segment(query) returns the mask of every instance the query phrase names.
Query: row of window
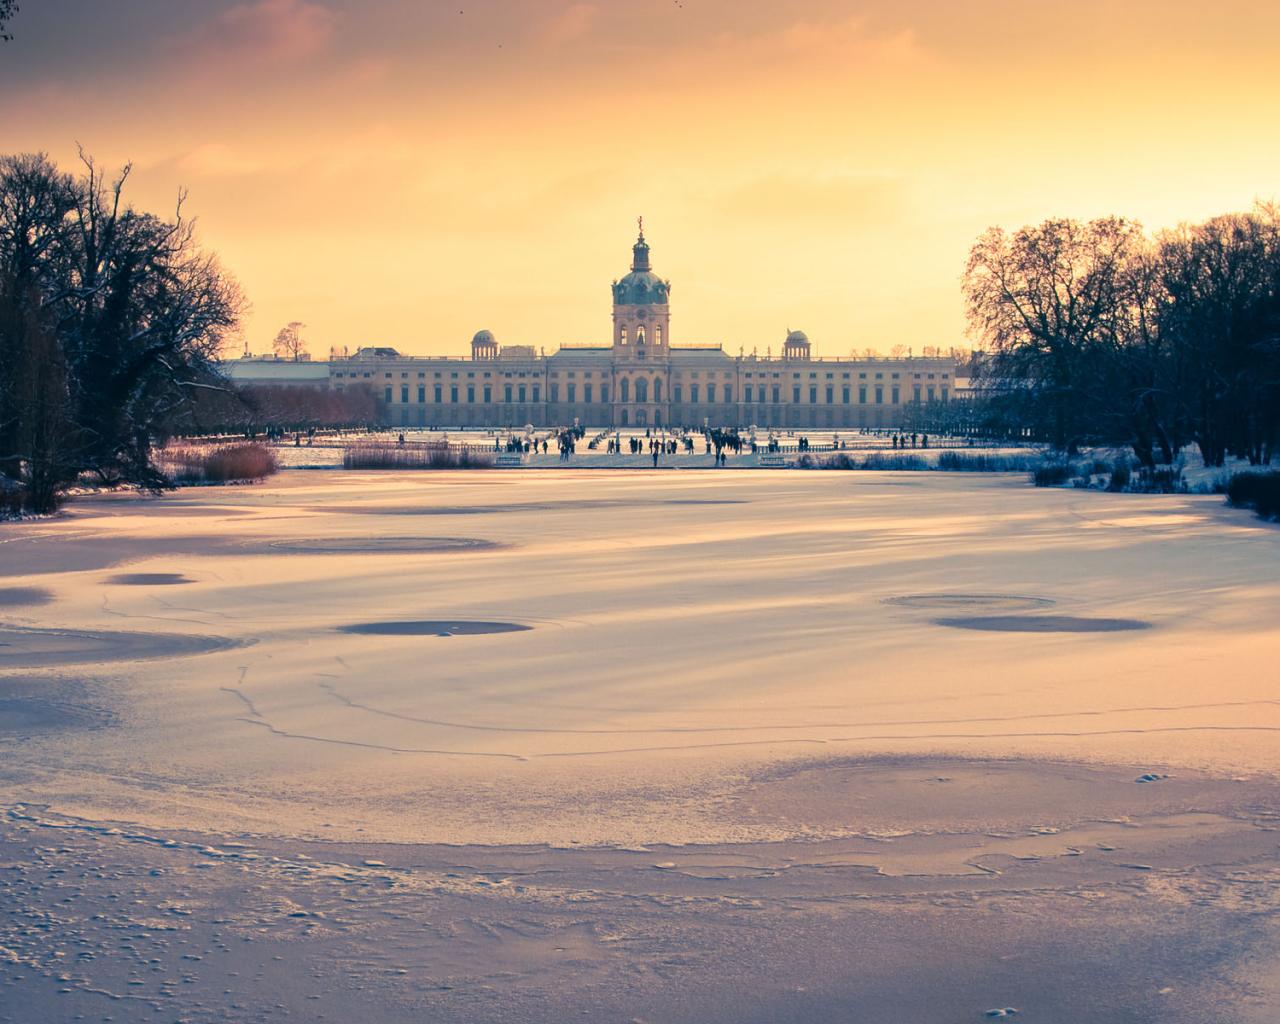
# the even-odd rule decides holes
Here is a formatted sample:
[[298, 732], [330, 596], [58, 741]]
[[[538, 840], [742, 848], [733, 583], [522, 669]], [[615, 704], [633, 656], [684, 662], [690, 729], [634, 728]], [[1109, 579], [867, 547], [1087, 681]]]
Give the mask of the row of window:
[[[767, 392], [765, 385], [754, 386], [749, 384], [744, 387], [744, 400], [746, 404], [782, 404], [782, 390], [780, 384], [773, 384]], [[922, 385], [917, 384], [912, 386], [912, 400], [917, 403], [924, 401], [949, 400], [950, 390], [948, 386]], [[875, 405], [885, 404], [886, 386], [879, 384], [873, 386], [860, 384], [857, 389], [857, 404], [867, 405], [869, 393], [873, 396]], [[901, 385], [893, 384], [887, 390], [890, 405], [901, 405], [902, 391]], [[808, 404], [813, 405], [819, 404], [820, 386], [810, 385], [808, 389]], [[847, 405], [852, 402], [852, 389], [850, 385], [842, 385], [840, 392], [840, 403]], [[824, 391], [825, 405], [836, 404], [834, 385], [826, 385]], [[791, 392], [791, 404], [802, 404], [802, 390], [799, 385], [793, 385]]]
[[[749, 385], [744, 386], [743, 399], [746, 404], [782, 404], [782, 385]], [[502, 403], [541, 402], [541, 387], [537, 383], [531, 386], [506, 384], [502, 390]], [[949, 388], [917, 385], [912, 388], [912, 400], [917, 403], [924, 401], [949, 400]], [[718, 392], [715, 382], [706, 384], [705, 399], [708, 404], [733, 402], [733, 391], [728, 383]], [[857, 404], [866, 405], [871, 392], [876, 405], [885, 404], [886, 388], [882, 385], [857, 387]], [[478, 393], [483, 404], [493, 403], [493, 386], [465, 385], [465, 399], [468, 404], [476, 403]], [[635, 380], [634, 401], [640, 403], [650, 402], [649, 382], [644, 377]], [[632, 389], [628, 378], [619, 381], [619, 402], [632, 402]], [[888, 387], [889, 405], [901, 404], [902, 389], [898, 384]], [[596, 400], [596, 393], [591, 382], [582, 385], [582, 401], [589, 404]], [[566, 401], [574, 404], [579, 400], [577, 383], [569, 382], [566, 387]], [[663, 389], [661, 377], [653, 380], [652, 401], [663, 402]], [[689, 403], [698, 404], [702, 401], [699, 384], [694, 383], [689, 388]], [[684, 403], [683, 386], [677, 383], [672, 388], [671, 400], [676, 404]], [[552, 382], [549, 386], [549, 400], [554, 404], [560, 402], [560, 385]], [[808, 387], [808, 405], [818, 404], [820, 391], [816, 384]], [[844, 384], [839, 396], [842, 404], [851, 404], [852, 387]], [[824, 396], [826, 405], [835, 404], [835, 385], [826, 385]], [[410, 385], [400, 385], [399, 403], [410, 403]], [[459, 403], [460, 385], [449, 385], [449, 403]], [[417, 385], [416, 400], [419, 405], [426, 403], [427, 385]], [[791, 404], [802, 404], [802, 388], [798, 385], [792, 387]], [[443, 404], [444, 385], [433, 386], [433, 402]], [[608, 385], [602, 383], [599, 388], [599, 402], [610, 402]], [[394, 387], [386, 386], [383, 399], [390, 404], [394, 398]]]
[[[523, 404], [529, 400], [538, 404], [541, 400], [541, 386], [537, 384], [530, 386], [522, 384], [516, 386], [504, 384], [502, 401], [508, 404], [516, 401]], [[483, 404], [491, 404], [493, 400], [493, 385], [485, 385], [479, 390]], [[477, 399], [477, 386], [468, 384], [465, 388], [466, 403], [473, 404]], [[444, 386], [436, 383], [433, 387], [433, 401], [437, 404], [443, 403]], [[410, 385], [401, 385], [399, 391], [399, 401], [403, 404], [410, 403]], [[459, 403], [460, 385], [449, 385], [449, 402], [455, 404]], [[423, 405], [426, 401], [427, 386], [418, 384], [416, 391], [416, 402]], [[393, 402], [393, 386], [387, 386], [384, 390], [384, 400], [389, 404]], [[552, 386], [552, 401], [558, 401], [555, 397], [556, 388]]]
[[[948, 380], [950, 375], [946, 372], [941, 374], [916, 372], [912, 376], [917, 380], [927, 379], [934, 380], [940, 376], [942, 380]], [[770, 377], [777, 379], [783, 375], [779, 372], [768, 373], [760, 372], [755, 375], [762, 379]], [[898, 372], [892, 372], [889, 377], [893, 380], [899, 380], [902, 375]], [[884, 372], [874, 372], [874, 379], [879, 380], [884, 379]], [[832, 372], [827, 372], [824, 376], [826, 380], [833, 380], [836, 375]], [[813, 380], [818, 378], [818, 372], [808, 372], [808, 378]], [[847, 380], [851, 379], [851, 372], [843, 372], [841, 375], [842, 379]], [[864, 380], [868, 378], [868, 372], [859, 372], [858, 379]], [[800, 380], [803, 375], [799, 372], [795, 372], [791, 375], [794, 380]], [[753, 376], [753, 372], [745, 372], [744, 377], [750, 380]], [[698, 376], [695, 372], [692, 376]]]
[[[539, 376], [541, 374], [520, 372], [509, 372], [502, 375], [508, 378], [524, 378], [528, 376]], [[373, 375], [369, 372], [351, 372], [345, 375], [353, 379], [369, 379]], [[699, 376], [699, 371], [689, 371], [689, 377], [696, 380]], [[561, 375], [557, 370], [549, 373], [551, 379], [557, 379]], [[338, 379], [344, 379], [343, 371], [335, 371], [333, 376]], [[859, 380], [865, 380], [869, 376], [865, 371], [858, 374]], [[873, 379], [880, 380], [884, 377], [883, 372], [876, 372]], [[566, 377], [573, 380], [576, 375], [574, 371], [567, 371]], [[583, 371], [584, 380], [592, 377], [592, 371]], [[383, 374], [386, 380], [394, 379], [392, 372], [387, 372]], [[418, 371], [416, 377], [421, 380], [425, 378], [426, 372]], [[891, 375], [891, 380], [899, 380], [900, 374], [894, 371]], [[915, 372], [914, 378], [921, 381], [926, 375]], [[726, 381], [732, 379], [732, 374], [724, 371], [723, 376]], [[399, 377], [406, 380], [409, 376], [409, 372], [400, 372]], [[483, 379], [489, 379], [494, 375], [490, 372], [483, 372]], [[950, 378], [948, 372], [939, 375], [944, 382]], [[457, 380], [461, 374], [457, 372], [451, 372], [450, 377]], [[825, 379], [834, 380], [834, 373], [825, 373]], [[817, 379], [817, 372], [812, 372], [807, 375], [812, 380]], [[798, 373], [792, 373], [793, 380], [800, 380], [802, 375]], [[841, 375], [844, 380], [850, 380], [851, 374], [846, 372]], [[442, 372], [437, 371], [433, 376], [437, 379], [443, 378]], [[467, 372], [467, 378], [476, 378], [476, 372]], [[708, 380], [715, 376], [715, 371], [707, 371]], [[936, 374], [928, 372], [927, 379], [934, 380]], [[771, 375], [762, 372], [757, 375], [762, 379]], [[600, 371], [602, 379], [608, 376], [608, 371]], [[747, 380], [754, 376], [750, 371], [744, 375]], [[775, 379], [781, 377], [780, 373], [774, 372], [771, 376]]]
[[[636, 328], [635, 341], [638, 346], [643, 346], [646, 342], [646, 331], [645, 326], [641, 325]], [[627, 328], [624, 326], [619, 329], [618, 339], [621, 345], [627, 346], [629, 337]], [[655, 344], [660, 347], [663, 343], [663, 331], [661, 325], [655, 325]]]

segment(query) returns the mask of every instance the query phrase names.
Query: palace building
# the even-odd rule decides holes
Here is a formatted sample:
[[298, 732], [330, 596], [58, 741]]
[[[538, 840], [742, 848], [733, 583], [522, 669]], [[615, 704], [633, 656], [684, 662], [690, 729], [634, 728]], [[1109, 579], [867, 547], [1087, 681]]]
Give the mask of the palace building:
[[[337, 390], [368, 386], [381, 399], [387, 426], [415, 427], [536, 427], [569, 426], [640, 428], [654, 427], [877, 428], [898, 426], [913, 403], [946, 402], [954, 396], [956, 364], [952, 358], [816, 358], [803, 331], [788, 332], [779, 357], [731, 356], [720, 346], [676, 345], [671, 336], [670, 283], [653, 273], [642, 224], [628, 273], [612, 285], [612, 335], [608, 345], [564, 346], [547, 356], [526, 345], [500, 345], [491, 332], [482, 329], [472, 338], [470, 358], [404, 356], [391, 348], [369, 347], [327, 363], [327, 386]], [[257, 373], [243, 367], [235, 378], [253, 384]], [[307, 371], [318, 379], [320, 362]]]

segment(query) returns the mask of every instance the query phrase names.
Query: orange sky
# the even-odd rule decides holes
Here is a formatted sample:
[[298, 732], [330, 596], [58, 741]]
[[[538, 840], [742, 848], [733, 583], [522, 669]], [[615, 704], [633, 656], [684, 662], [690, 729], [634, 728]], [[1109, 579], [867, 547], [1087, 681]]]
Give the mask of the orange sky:
[[245, 0], [32, 0], [10, 25], [16, 41], [0, 45], [0, 152], [43, 149], [70, 165], [77, 140], [104, 162], [134, 161], [133, 201], [161, 211], [184, 185], [204, 240], [240, 279], [253, 306], [244, 328], [251, 348], [264, 351], [282, 323], [300, 319], [315, 355], [334, 345], [389, 344], [412, 354], [463, 354], [475, 329], [491, 328], [501, 342], [553, 347], [608, 339], [609, 281], [625, 272], [637, 214], [644, 214], [656, 270], [673, 281], [673, 342], [777, 350], [788, 327], [805, 329], [819, 354], [964, 343], [959, 277], [971, 241], [989, 224], [1016, 226], [1054, 215], [1128, 214], [1155, 228], [1280, 196], [1280, 76], [1276, 66], [1280, 5], [1253, 0], [1046, 3], [1029, 0], [798, 0], [596, 0]]

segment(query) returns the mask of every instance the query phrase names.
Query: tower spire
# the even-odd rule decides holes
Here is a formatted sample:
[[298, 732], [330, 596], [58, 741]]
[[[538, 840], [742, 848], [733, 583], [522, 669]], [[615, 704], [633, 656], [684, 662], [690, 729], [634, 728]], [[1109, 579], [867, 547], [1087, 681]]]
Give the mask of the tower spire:
[[633, 249], [633, 262], [631, 267], [632, 271], [650, 271], [649, 254], [649, 247], [644, 237], [643, 230], [643, 217], [639, 216], [637, 220], [639, 231], [638, 237]]

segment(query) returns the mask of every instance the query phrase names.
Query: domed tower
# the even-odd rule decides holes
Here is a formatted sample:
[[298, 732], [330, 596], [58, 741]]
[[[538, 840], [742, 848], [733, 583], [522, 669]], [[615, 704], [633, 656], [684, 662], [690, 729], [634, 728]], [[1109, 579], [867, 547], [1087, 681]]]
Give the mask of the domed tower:
[[634, 246], [631, 272], [613, 284], [613, 348], [615, 359], [628, 362], [665, 360], [669, 351], [669, 300], [670, 284], [653, 273], [650, 266], [650, 249], [644, 237], [641, 217], [639, 236]]
[[488, 330], [480, 330], [472, 338], [472, 359], [477, 361], [498, 359], [499, 347], [493, 334]]
[[783, 346], [783, 359], [788, 360], [806, 361], [810, 359], [810, 342], [804, 331], [794, 330], [788, 333]]

